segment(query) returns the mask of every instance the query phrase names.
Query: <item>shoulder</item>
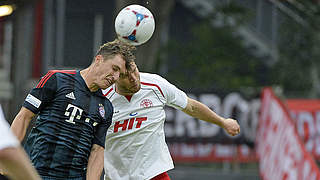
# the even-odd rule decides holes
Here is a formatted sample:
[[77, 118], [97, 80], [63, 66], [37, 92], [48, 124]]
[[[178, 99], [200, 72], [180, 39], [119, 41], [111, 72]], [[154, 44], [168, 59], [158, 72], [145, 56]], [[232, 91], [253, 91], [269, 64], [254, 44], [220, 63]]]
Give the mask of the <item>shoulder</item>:
[[164, 87], [168, 85], [169, 83], [166, 79], [161, 76], [157, 74], [145, 73], [140, 73], [140, 77], [141, 85], [144, 86], [144, 85], [147, 86], [157, 86]]
[[170, 85], [170, 84], [166, 79], [161, 76], [157, 74], [145, 73], [140, 73], [140, 77], [141, 85], [144, 86], [152, 86], [157, 87], [163, 89]]
[[166, 87], [168, 86], [168, 81], [166, 80], [162, 77], [160, 75], [148, 73], [140, 73], [141, 89], [150, 89], [150, 88], [157, 92], [159, 92], [164, 98], [165, 96]]
[[55, 78], [62, 78], [66, 76], [70, 76], [70, 75], [72, 76], [76, 74], [76, 70], [51, 70], [47, 72], [41, 79], [45, 79], [47, 80]]
[[67, 79], [67, 76], [70, 80], [71, 75], [73, 78], [76, 73], [76, 70], [50, 70], [43, 76], [41, 78], [39, 82], [36, 87], [37, 88], [50, 87], [57, 83], [58, 79]]
[[142, 72], [140, 72], [140, 77], [141, 81], [150, 82], [156, 83], [157, 82], [166, 80], [163, 78], [163, 77], [157, 74], [148, 73]]
[[59, 77], [74, 76], [75, 75], [77, 71], [75, 70], [51, 70], [46, 74], [56, 75], [54, 76]]
[[47, 73], [50, 73], [55, 77], [57, 85], [60, 86], [62, 85], [63, 86], [67, 84], [70, 84], [70, 82], [75, 82], [77, 78], [80, 78], [76, 76], [77, 72], [76, 70], [52, 70]]

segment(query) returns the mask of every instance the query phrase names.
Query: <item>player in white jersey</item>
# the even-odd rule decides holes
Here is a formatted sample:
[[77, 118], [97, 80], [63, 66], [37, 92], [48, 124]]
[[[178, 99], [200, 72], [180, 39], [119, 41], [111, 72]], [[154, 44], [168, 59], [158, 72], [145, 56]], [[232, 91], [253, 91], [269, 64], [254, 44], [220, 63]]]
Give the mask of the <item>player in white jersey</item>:
[[5, 119], [3, 115], [2, 109], [0, 104], [0, 161], [0, 165], [2, 169], [0, 170], [2, 171], [10, 177], [10, 179], [15, 180], [22, 180], [20, 179], [29, 180], [40, 180], [40, 178], [27, 156], [23, 149], [20, 147], [20, 143], [19, 142], [13, 134], [10, 129], [9, 125]]
[[104, 95], [111, 101], [114, 107], [114, 112], [111, 125], [107, 131], [104, 158], [105, 180], [143, 180], [147, 179], [168, 180], [170, 179], [166, 172], [174, 167], [165, 139], [164, 127], [165, 117], [165, 112], [164, 107], [168, 105], [181, 110], [194, 117], [208, 122], [216, 124], [225, 129], [229, 134], [234, 136], [240, 132], [239, 124], [234, 119], [226, 119], [221, 117], [212, 111], [205, 105], [197, 101], [187, 97], [185, 93], [177, 88], [159, 75], [146, 73], [140, 73], [135, 63], [132, 62], [131, 67], [125, 75], [121, 77], [115, 84], [104, 91]]

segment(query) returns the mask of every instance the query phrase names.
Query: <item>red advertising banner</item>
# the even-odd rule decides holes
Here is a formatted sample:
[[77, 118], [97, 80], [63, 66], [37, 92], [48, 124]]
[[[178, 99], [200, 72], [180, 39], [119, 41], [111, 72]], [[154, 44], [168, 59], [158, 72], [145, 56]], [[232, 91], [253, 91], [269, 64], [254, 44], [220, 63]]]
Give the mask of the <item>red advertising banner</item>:
[[320, 160], [320, 100], [296, 99], [290, 99], [286, 101], [286, 105], [289, 110], [291, 116], [294, 121], [299, 135], [304, 143], [307, 150], [309, 152], [316, 158], [314, 159]]
[[290, 117], [289, 113], [281, 102], [274, 94], [270, 88], [263, 89], [261, 105], [261, 112], [259, 120], [259, 126], [257, 131], [256, 144], [256, 149], [259, 160], [259, 166], [261, 177], [265, 180], [284, 180], [288, 179], [293, 180], [315, 180], [320, 179], [320, 173], [318, 168], [311, 156], [306, 150], [303, 144], [300, 140], [293, 121]]

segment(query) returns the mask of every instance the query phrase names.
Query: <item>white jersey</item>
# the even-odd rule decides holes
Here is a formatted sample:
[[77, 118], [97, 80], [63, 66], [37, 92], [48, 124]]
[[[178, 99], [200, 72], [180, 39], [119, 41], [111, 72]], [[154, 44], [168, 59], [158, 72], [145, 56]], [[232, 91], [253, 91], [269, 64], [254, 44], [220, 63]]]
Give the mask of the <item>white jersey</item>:
[[174, 168], [173, 162], [166, 143], [164, 129], [165, 115], [164, 106], [167, 105], [180, 109], [186, 108], [187, 102], [187, 95], [163, 78], [154, 74], [144, 73], [140, 73], [141, 85], [141, 89], [136, 93], [130, 99], [115, 92], [115, 85], [114, 85], [103, 91], [105, 96], [111, 101], [114, 107], [114, 112], [111, 125], [107, 131], [104, 158], [105, 179], [120, 180], [141, 180], [150, 179], [162, 173]]
[[10, 147], [16, 147], [20, 144], [16, 138], [13, 134], [10, 129], [10, 127], [6, 120], [5, 120], [1, 106], [0, 104], [0, 137], [0, 150]]

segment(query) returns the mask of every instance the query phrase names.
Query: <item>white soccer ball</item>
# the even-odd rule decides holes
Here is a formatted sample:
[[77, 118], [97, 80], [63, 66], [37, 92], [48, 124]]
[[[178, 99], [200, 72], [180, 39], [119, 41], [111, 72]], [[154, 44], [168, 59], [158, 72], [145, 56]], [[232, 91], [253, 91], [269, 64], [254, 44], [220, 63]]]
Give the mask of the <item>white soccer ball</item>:
[[117, 35], [119, 39], [125, 42], [127, 42], [135, 46], [140, 45], [148, 41], [151, 37], [152, 36], [155, 29], [155, 23], [154, 18], [151, 12], [146, 8], [140, 5], [129, 5], [121, 10], [117, 16], [115, 20], [115, 30]]

